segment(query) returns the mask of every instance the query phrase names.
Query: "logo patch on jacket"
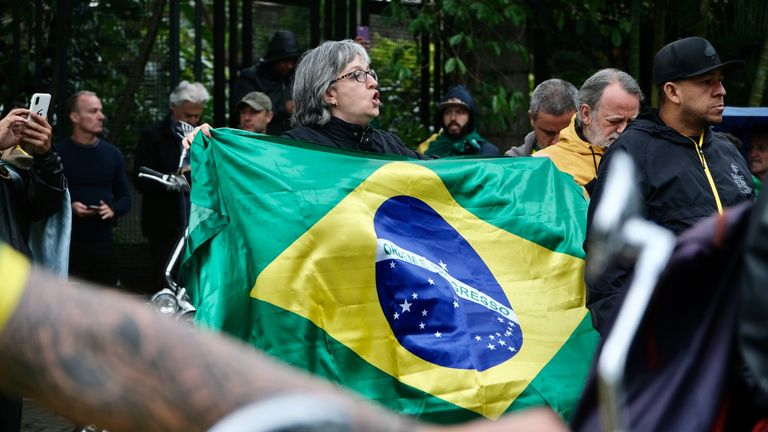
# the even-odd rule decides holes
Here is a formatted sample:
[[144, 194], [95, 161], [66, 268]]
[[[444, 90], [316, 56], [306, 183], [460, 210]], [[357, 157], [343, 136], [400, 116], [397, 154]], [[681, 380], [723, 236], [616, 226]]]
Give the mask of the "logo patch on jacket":
[[752, 188], [747, 183], [744, 176], [740, 174], [740, 170], [736, 164], [732, 162], [730, 167], [732, 171], [731, 175], [734, 181], [738, 188], [740, 193], [746, 194], [750, 194], [752, 192]]

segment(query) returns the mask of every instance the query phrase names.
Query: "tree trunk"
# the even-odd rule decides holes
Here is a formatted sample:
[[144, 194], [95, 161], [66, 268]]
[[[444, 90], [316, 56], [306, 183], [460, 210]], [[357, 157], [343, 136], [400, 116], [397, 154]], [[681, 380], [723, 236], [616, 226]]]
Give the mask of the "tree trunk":
[[766, 32], [762, 50], [757, 67], [748, 105], [751, 107], [757, 107], [762, 106], [763, 97], [765, 89], [766, 80], [768, 79], [768, 32]]
[[126, 122], [129, 116], [133, 111], [133, 99], [136, 92], [143, 81], [143, 74], [151, 53], [161, 24], [166, 2], [165, 0], [156, 0], [146, 34], [142, 42], [139, 53], [137, 57], [129, 71], [129, 75], [128, 84], [118, 99], [118, 110], [116, 115], [112, 124], [111, 134], [117, 137], [121, 136], [126, 126]]

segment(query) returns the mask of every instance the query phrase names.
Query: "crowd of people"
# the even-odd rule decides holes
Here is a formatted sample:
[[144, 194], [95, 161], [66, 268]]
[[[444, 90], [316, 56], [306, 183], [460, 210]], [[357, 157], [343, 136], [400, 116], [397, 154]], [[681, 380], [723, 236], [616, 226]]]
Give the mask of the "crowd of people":
[[[653, 70], [661, 107], [643, 108], [644, 96], [634, 77], [618, 69], [600, 69], [578, 88], [562, 79], [545, 80], [534, 89], [528, 114], [533, 131], [518, 145], [504, 152], [477, 132], [477, 104], [466, 87], [459, 85], [448, 90], [436, 104], [438, 131], [421, 143], [408, 146], [396, 134], [370, 126], [380, 114], [381, 98], [378, 79], [365, 46], [350, 40], [328, 41], [304, 53], [292, 33], [279, 30], [271, 40], [266, 54], [257, 64], [240, 72], [232, 99], [230, 124], [246, 131], [281, 136], [335, 148], [397, 155], [424, 160], [451, 156], [530, 157], [549, 158], [559, 170], [571, 175], [589, 200], [588, 231], [595, 208], [602, 202], [610, 159], [618, 150], [628, 153], [638, 167], [640, 188], [649, 219], [677, 234], [726, 207], [752, 199], [768, 167], [768, 128], [754, 131], [746, 160], [731, 142], [711, 129], [723, 119], [725, 89], [722, 82], [725, 72], [743, 65], [739, 62], [722, 62], [713, 46], [700, 36], [672, 41], [655, 55]], [[34, 243], [51, 239], [33, 239], [31, 224], [71, 213], [71, 228], [57, 232], [69, 242], [69, 275], [101, 285], [117, 286], [119, 278], [113, 230], [117, 219], [128, 212], [132, 204], [124, 159], [119, 149], [102, 138], [105, 115], [98, 95], [80, 90], [67, 101], [72, 136], [53, 145], [48, 120], [24, 109], [13, 109], [0, 123], [1, 176], [0, 199], [5, 203], [0, 219], [0, 240], [31, 260], [42, 262]], [[130, 175], [142, 199], [141, 228], [151, 247], [154, 288], [161, 288], [163, 268], [189, 217], [189, 194], [140, 177], [141, 166], [163, 173], [189, 174], [187, 147], [198, 131], [210, 135], [210, 126], [200, 122], [210, 95], [202, 84], [183, 81], [170, 93], [168, 115], [141, 133]], [[76, 299], [96, 295], [67, 286], [70, 297], [51, 292], [59, 282], [28, 271], [19, 278], [17, 314], [0, 299], [0, 364], [21, 368], [26, 361], [43, 370], [55, 367], [36, 356], [10, 355], [15, 350], [27, 354], [30, 349], [17, 348], [29, 325], [70, 327], [69, 321], [47, 323], [41, 316], [46, 307], [66, 307], [73, 314], [79, 313]], [[596, 330], [606, 336], [625, 293], [630, 270], [617, 264], [587, 288], [587, 302]], [[266, 390], [247, 391], [247, 386], [269, 388], [258, 379], [230, 384], [243, 390], [241, 396], [194, 426], [208, 425], [251, 400], [260, 399]], [[125, 332], [118, 322], [105, 322], [97, 338], [90, 327], [72, 326], [73, 337], [87, 339], [86, 349], [98, 350], [111, 331]], [[13, 397], [0, 399], [0, 429], [18, 430], [20, 400]], [[257, 369], [263, 360], [209, 336], [201, 336], [201, 343], [234, 352], [238, 362], [253, 362]], [[124, 370], [126, 377], [151, 369], [139, 348], [134, 359], [123, 359], [123, 366], [135, 361], [135, 371]], [[184, 363], [203, 355], [204, 347], [184, 358], [170, 350], [178, 345], [168, 342], [167, 355]], [[146, 322], [133, 329], [137, 341], [150, 336]], [[40, 389], [21, 385], [10, 388], [45, 398]], [[114, 307], [116, 311], [153, 320], [129, 306]], [[44, 302], [42, 307], [29, 298], [33, 295], [60, 299], [61, 303]], [[0, 248], [0, 269], [15, 253]], [[50, 404], [64, 411], [67, 403], [53, 399]], [[170, 402], [175, 395], [158, 395], [164, 402], [148, 399], [161, 404]], [[366, 407], [359, 415], [384, 415]], [[126, 395], [138, 404], [144, 392]], [[210, 358], [210, 366], [226, 368], [223, 362]], [[196, 127], [184, 136], [180, 123]], [[301, 389], [304, 377], [288, 379]], [[115, 415], [117, 427], [126, 427], [123, 418]], [[121, 367], [104, 358], [103, 367]], [[82, 389], [61, 389], [73, 396]], [[29, 335], [33, 344], [42, 340]], [[540, 421], [553, 421], [545, 415]]]

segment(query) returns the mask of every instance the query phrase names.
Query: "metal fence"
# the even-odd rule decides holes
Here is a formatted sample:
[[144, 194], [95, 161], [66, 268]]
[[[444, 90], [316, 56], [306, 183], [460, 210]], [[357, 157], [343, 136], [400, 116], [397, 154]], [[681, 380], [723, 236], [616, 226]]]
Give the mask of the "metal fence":
[[[68, 96], [79, 90], [94, 90], [102, 100], [106, 116], [107, 139], [123, 151], [129, 172], [133, 164], [133, 154], [140, 131], [167, 114], [169, 93], [180, 79], [199, 81], [207, 86], [213, 97], [204, 114], [204, 120], [216, 126], [227, 125], [229, 94], [239, 71], [257, 61], [266, 51], [267, 44], [276, 30], [287, 29], [293, 32], [304, 47], [311, 48], [326, 39], [354, 38], [358, 26], [368, 26], [371, 37], [371, 53], [374, 66], [381, 71], [391, 66], [392, 50], [398, 49], [406, 51], [400, 65], [414, 72], [406, 77], [385, 75], [381, 82], [383, 97], [392, 96], [391, 113], [382, 116], [379, 126], [399, 131], [401, 127], [425, 132], [431, 118], [429, 111], [439, 81], [439, 68], [430, 67], [430, 41], [413, 37], [407, 30], [407, 22], [387, 22], [381, 14], [387, 2], [374, 0], [276, 0], [270, 1], [236, 0], [190, 1], [133, 0], [102, 2], [87, 0], [58, 0], [51, 2], [36, 0], [29, 8], [15, 1], [0, 10], [0, 96], [0, 108], [5, 111], [22, 104], [33, 92], [48, 92], [54, 95], [51, 118], [57, 140], [69, 135], [65, 102]], [[149, 272], [145, 241], [140, 230], [141, 196], [132, 189], [133, 205], [130, 213], [119, 220], [116, 236], [123, 252], [123, 267], [134, 276]], [[153, 17], [159, 17], [156, 36], [150, 40]], [[434, 68], [438, 70], [437, 78], [428, 75]], [[151, 46], [144, 61], [142, 54], [147, 46]]]

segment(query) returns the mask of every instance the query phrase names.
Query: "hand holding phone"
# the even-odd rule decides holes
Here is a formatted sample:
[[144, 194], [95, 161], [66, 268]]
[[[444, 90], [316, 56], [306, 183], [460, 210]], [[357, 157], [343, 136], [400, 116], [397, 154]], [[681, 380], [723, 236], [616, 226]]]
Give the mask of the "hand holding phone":
[[[46, 93], [35, 93], [30, 100], [30, 104], [29, 111], [33, 112], [42, 117], [46, 118], [50, 103], [51, 95]], [[28, 115], [28, 120], [30, 118]]]

